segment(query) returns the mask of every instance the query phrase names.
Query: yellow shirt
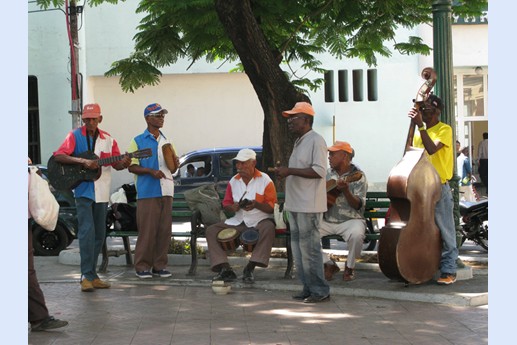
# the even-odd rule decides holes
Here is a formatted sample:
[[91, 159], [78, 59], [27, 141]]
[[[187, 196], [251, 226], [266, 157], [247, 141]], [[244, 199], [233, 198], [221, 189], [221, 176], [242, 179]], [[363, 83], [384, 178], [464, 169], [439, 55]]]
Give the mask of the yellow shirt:
[[[442, 185], [453, 177], [454, 161], [454, 155], [452, 141], [452, 128], [448, 125], [442, 122], [439, 122], [432, 127], [427, 129], [428, 136], [435, 142], [440, 141], [444, 146], [433, 154], [428, 156], [430, 161], [437, 171], [440, 177]], [[413, 139], [413, 146], [419, 148], [424, 148], [424, 146], [419, 132], [418, 130]]]

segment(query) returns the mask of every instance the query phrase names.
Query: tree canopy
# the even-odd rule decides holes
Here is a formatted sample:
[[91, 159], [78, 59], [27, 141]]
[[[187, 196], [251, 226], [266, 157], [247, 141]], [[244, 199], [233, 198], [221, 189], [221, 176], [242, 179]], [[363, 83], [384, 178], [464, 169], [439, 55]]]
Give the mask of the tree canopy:
[[[158, 84], [161, 76], [160, 68], [174, 64], [179, 59], [188, 59], [193, 64], [202, 59], [212, 63], [227, 64], [232, 63], [236, 70], [245, 71], [257, 94], [265, 115], [263, 139], [265, 166], [271, 166], [272, 162], [286, 163], [290, 153], [284, 149], [292, 146], [293, 139], [289, 135], [285, 121], [278, 121], [281, 111], [292, 107], [297, 100], [308, 100], [305, 90], [316, 90], [323, 82], [322, 78], [307, 78], [309, 71], [322, 76], [324, 71], [317, 55], [326, 52], [339, 59], [360, 58], [370, 65], [376, 65], [378, 56], [390, 57], [394, 51], [404, 54], [430, 54], [430, 49], [419, 37], [409, 36], [406, 41], [396, 41], [397, 28], [411, 28], [420, 24], [432, 22], [432, 3], [447, 3], [447, 0], [203, 0], [140, 0], [137, 12], [144, 14], [134, 38], [135, 46], [134, 52], [127, 58], [114, 62], [105, 76], [119, 76], [122, 89], [127, 92], [132, 92], [141, 87]], [[487, 8], [487, 0], [457, 0], [452, 8], [453, 14], [466, 17], [478, 15]], [[37, 0], [42, 7], [62, 5], [64, 0]], [[89, 5], [96, 6], [106, 2], [116, 4], [120, 0], [86, 0]]]

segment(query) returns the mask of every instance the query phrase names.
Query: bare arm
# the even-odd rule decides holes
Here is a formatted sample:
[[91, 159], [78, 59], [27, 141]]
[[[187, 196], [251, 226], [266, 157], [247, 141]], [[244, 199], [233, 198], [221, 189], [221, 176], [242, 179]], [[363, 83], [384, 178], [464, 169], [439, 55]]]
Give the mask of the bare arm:
[[[433, 141], [429, 136], [426, 130], [422, 130], [420, 133], [425, 150], [431, 155], [435, 153], [439, 150], [445, 145], [439, 141]], [[408, 114], [414, 124], [420, 128], [424, 125], [421, 113], [415, 108], [412, 108]]]
[[79, 164], [88, 169], [96, 169], [99, 167], [96, 160], [91, 160], [79, 157], [76, 157], [63, 154], [57, 154], [59, 155], [55, 155], [55, 158], [56, 162], [63, 164]]
[[279, 167], [275, 167], [275, 172], [279, 177], [283, 178], [292, 175], [307, 178], [313, 178], [311, 179], [319, 178], [323, 178], [318, 174], [317, 174], [315, 170], [311, 168], [299, 168]]
[[134, 164], [128, 167], [129, 172], [133, 173], [137, 175], [143, 175], [148, 174], [152, 176], [157, 179], [165, 178], [166, 177], [164, 173], [160, 170], [155, 170], [155, 169], [140, 167], [142, 166]]

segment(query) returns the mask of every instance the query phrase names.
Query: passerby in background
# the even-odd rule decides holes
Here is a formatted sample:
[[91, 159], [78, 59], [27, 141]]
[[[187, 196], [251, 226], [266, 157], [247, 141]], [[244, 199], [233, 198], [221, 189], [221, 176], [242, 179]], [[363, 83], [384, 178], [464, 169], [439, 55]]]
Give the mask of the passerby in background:
[[468, 201], [472, 202], [477, 200], [473, 190], [472, 181], [473, 178], [470, 157], [469, 147], [467, 146], [463, 148], [462, 147], [460, 155], [457, 158], [457, 164], [458, 174], [460, 178], [459, 186], [460, 196], [460, 200], [464, 201]]
[[481, 180], [486, 189], [486, 193], [488, 194], [488, 132], [483, 132], [483, 140], [479, 143], [478, 148], [478, 154], [477, 158], [478, 162], [478, 172]]
[[[39, 284], [34, 266], [34, 261], [32, 236], [31, 217], [30, 208], [28, 214], [28, 293], [28, 319], [31, 331], [42, 331], [64, 327], [69, 324], [67, 321], [56, 319], [50, 315], [45, 300], [44, 295]], [[29, 157], [28, 164], [30, 165], [32, 162]], [[29, 179], [29, 190], [30, 188], [30, 177]]]

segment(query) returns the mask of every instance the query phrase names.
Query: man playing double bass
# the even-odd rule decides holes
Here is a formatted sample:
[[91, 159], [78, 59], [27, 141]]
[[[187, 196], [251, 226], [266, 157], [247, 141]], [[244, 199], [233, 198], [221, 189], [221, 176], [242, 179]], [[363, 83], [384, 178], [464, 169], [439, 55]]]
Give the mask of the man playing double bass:
[[419, 148], [424, 148], [429, 155], [429, 160], [440, 176], [441, 184], [441, 196], [435, 207], [435, 222], [440, 231], [442, 242], [442, 250], [440, 264], [441, 275], [436, 282], [441, 285], [448, 285], [456, 282], [456, 277], [458, 250], [456, 244], [456, 233], [453, 215], [453, 199], [451, 190], [448, 182], [453, 175], [455, 153], [454, 152], [452, 128], [448, 125], [440, 121], [440, 115], [443, 110], [443, 103], [441, 99], [435, 95], [431, 94], [419, 109], [413, 108], [410, 110], [408, 116], [412, 119], [412, 123], [418, 127], [413, 139], [413, 146]]
[[[328, 147], [330, 167], [327, 172], [327, 199], [328, 211], [324, 213], [323, 219], [319, 226], [320, 236], [339, 235], [347, 242], [349, 252], [345, 266], [343, 281], [350, 281], [355, 279], [354, 271], [356, 258], [360, 257], [365, 235], [366, 223], [363, 215], [365, 208], [368, 185], [365, 175], [352, 161], [354, 154], [354, 150], [348, 142], [336, 141], [333, 146]], [[340, 270], [336, 263], [328, 257], [326, 253], [322, 251], [324, 266], [325, 280], [331, 280], [333, 275]]]

